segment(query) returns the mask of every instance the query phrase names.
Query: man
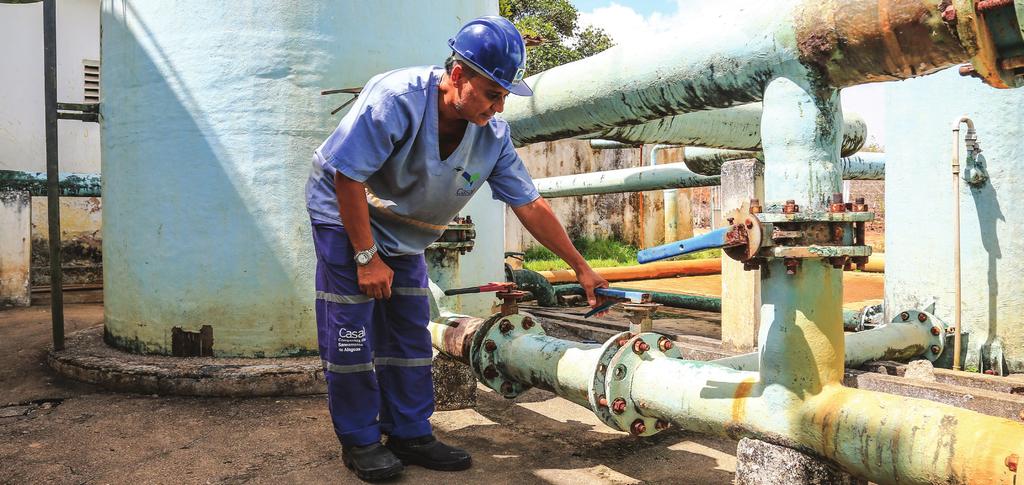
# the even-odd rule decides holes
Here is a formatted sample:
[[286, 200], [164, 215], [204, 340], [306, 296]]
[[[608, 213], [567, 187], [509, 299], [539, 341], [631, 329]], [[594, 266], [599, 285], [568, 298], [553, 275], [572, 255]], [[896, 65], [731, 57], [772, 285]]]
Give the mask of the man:
[[[373, 77], [332, 135], [316, 151], [306, 193], [317, 257], [316, 279], [318, 339], [328, 385], [328, 404], [336, 432], [342, 444], [344, 464], [365, 480], [382, 480], [402, 472], [403, 462], [440, 470], [461, 470], [471, 467], [470, 454], [435, 440], [428, 419], [433, 411], [428, 293], [424, 249], [436, 240], [484, 181], [489, 183], [495, 198], [508, 203], [531, 235], [573, 266], [592, 306], [599, 304], [593, 289], [608, 285], [579, 255], [546, 201], [540, 197], [522, 162], [513, 149], [507, 123], [493, 117], [502, 111], [507, 94], [532, 95], [530, 88], [522, 81], [526, 56], [524, 41], [513, 25], [502, 17], [483, 17], [467, 23], [449, 43], [453, 53], [443, 68], [429, 66], [395, 70]], [[385, 447], [380, 444], [382, 434], [389, 436]]]

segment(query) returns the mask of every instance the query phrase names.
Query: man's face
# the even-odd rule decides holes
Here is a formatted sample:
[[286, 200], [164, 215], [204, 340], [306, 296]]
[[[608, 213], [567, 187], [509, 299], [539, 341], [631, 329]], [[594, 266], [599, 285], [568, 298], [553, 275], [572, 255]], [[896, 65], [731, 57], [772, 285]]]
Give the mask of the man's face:
[[456, 111], [466, 120], [480, 126], [485, 126], [495, 114], [503, 112], [505, 99], [510, 92], [485, 76], [478, 73], [469, 73], [470, 68], [457, 65], [455, 69], [460, 69], [458, 87], [458, 98], [455, 105]]

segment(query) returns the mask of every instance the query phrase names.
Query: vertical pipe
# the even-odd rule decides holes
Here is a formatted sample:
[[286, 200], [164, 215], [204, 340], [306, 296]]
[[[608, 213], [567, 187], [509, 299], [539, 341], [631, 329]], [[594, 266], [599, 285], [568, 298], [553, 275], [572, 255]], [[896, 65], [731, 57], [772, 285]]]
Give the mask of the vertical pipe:
[[48, 218], [50, 261], [51, 309], [53, 344], [55, 350], [62, 350], [64, 346], [64, 323], [62, 289], [60, 221], [59, 194], [59, 175], [57, 117], [56, 66], [56, 0], [44, 0], [43, 7], [45, 119]]
[[[819, 392], [825, 385], [839, 383], [843, 375], [844, 341], [841, 306], [842, 298], [842, 271], [834, 269], [821, 258], [798, 259], [794, 274], [789, 274], [782, 259], [771, 260], [768, 275], [762, 281], [761, 326], [758, 339], [762, 383], [783, 385], [797, 395]], [[815, 86], [808, 78], [794, 75], [793, 79], [777, 77], [765, 90], [762, 127], [765, 161], [765, 205], [776, 206], [785, 199], [794, 199], [803, 211], [826, 211], [830, 194], [841, 190], [841, 176], [837, 165], [842, 117], [837, 89]]]
[[973, 132], [973, 122], [965, 116], [957, 120], [953, 128], [952, 167], [953, 213], [953, 252], [954, 266], [953, 270], [954, 278], [954, 329], [953, 370], [961, 370], [960, 362], [961, 344], [961, 271], [960, 244], [960, 213], [959, 180], [960, 164], [959, 160], [960, 128], [961, 123], [967, 123], [969, 132]]

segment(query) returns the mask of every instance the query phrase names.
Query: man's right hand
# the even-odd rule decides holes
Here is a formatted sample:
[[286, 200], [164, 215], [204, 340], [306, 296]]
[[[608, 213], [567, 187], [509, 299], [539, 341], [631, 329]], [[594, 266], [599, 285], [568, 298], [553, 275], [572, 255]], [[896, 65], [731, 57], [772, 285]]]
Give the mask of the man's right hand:
[[361, 291], [366, 295], [375, 299], [389, 299], [391, 295], [391, 288], [394, 272], [379, 256], [375, 254], [367, 265], [357, 267], [358, 284]]

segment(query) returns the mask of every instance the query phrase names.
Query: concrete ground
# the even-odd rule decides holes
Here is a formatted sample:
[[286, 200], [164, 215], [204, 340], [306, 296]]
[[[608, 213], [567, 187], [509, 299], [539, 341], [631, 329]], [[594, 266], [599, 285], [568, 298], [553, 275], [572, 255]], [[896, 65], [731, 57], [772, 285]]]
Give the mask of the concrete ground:
[[[340, 448], [332, 432], [324, 396], [242, 399], [225, 399], [119, 394], [60, 378], [45, 365], [46, 346], [50, 343], [50, 321], [47, 307], [0, 310], [0, 483], [96, 483], [360, 483], [339, 460]], [[474, 467], [466, 472], [446, 473], [411, 467], [394, 483], [520, 483], [589, 484], [619, 483], [732, 484], [735, 468], [736, 442], [670, 430], [642, 440], [606, 428], [589, 411], [544, 391], [531, 390], [511, 402], [481, 388], [477, 408], [436, 413], [432, 420], [439, 438], [469, 450], [474, 456]], [[102, 324], [102, 304], [66, 305], [67, 332]]]

